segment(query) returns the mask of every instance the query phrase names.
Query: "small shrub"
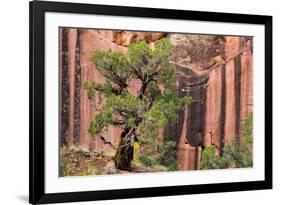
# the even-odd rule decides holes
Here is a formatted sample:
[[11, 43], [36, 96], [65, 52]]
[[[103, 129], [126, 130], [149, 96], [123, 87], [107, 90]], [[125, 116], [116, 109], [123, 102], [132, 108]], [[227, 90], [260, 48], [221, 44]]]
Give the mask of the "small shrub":
[[153, 158], [146, 154], [143, 154], [139, 156], [139, 161], [144, 165], [150, 167], [155, 165], [155, 160]]
[[143, 152], [139, 157], [139, 161], [145, 166], [153, 167], [156, 166], [164, 167], [166, 171], [174, 171], [178, 170], [178, 164], [176, 158], [176, 145], [175, 141], [169, 141], [163, 142], [159, 141], [157, 144], [156, 148], [152, 154], [151, 151], [147, 153]]
[[228, 158], [227, 158], [223, 156], [217, 156], [216, 153], [216, 148], [213, 144], [211, 147], [208, 147], [203, 150], [202, 155], [202, 159], [200, 163], [200, 168], [203, 169], [221, 169], [226, 168], [228, 167], [230, 162], [229, 162]]
[[237, 168], [252, 167], [253, 165], [252, 145], [253, 141], [252, 131], [253, 127], [253, 115], [249, 114], [244, 120], [242, 124], [242, 132], [243, 134], [241, 142], [236, 138], [224, 145], [221, 156], [216, 154], [216, 147], [213, 145], [204, 149], [202, 153], [202, 158], [200, 164], [200, 169], [212, 169], [233, 168]]

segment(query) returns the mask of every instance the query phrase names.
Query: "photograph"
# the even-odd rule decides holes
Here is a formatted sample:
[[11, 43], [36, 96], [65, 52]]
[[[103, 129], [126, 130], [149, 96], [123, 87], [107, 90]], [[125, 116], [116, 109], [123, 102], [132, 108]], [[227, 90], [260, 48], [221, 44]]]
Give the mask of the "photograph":
[[29, 202], [33, 204], [44, 203], [73, 202], [212, 193], [272, 189], [272, 165], [272, 16], [268, 15], [206, 10], [166, 9], [158, 7], [147, 7], [40, 1], [32, 1], [29, 5], [29, 93]]
[[238, 0], [234, 2], [201, 0], [185, 2], [181, 0], [166, 1], [108, 0], [18, 0], [16, 4], [12, 1], [3, 1], [2, 9], [1, 56], [1, 120], [1, 192], [0, 205], [40, 204], [95, 205], [171, 205], [175, 204], [214, 205], [264, 204], [280, 201], [281, 180], [280, 176], [281, 112], [280, 78], [281, 74], [281, 12], [277, 1], [252, 1]]
[[59, 140], [59, 177], [85, 176], [163, 172], [184, 171], [195, 170], [199, 172], [203, 170], [232, 169], [253, 168], [253, 114], [253, 73], [254, 69], [253, 58], [254, 36], [189, 33], [178, 33], [155, 31], [116, 30], [100, 28], [62, 27], [58, 28], [59, 68], [59, 107], [58, 111], [59, 121], [58, 134]]

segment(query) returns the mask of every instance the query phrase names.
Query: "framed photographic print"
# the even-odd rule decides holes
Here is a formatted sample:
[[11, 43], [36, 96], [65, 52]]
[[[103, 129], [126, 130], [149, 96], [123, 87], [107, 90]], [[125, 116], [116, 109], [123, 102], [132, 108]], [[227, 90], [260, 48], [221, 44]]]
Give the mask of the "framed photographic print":
[[68, 3], [32, 1], [30, 5], [30, 200], [32, 204], [129, 198], [266, 189], [272, 188], [272, 17], [268, 16], [191, 11]]

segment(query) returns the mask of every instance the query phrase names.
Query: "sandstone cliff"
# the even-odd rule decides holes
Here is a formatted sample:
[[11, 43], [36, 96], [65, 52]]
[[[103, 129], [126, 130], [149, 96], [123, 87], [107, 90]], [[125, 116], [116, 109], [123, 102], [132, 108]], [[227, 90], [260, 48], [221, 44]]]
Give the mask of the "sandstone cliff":
[[[171, 40], [175, 48], [170, 62], [176, 65], [178, 73], [178, 96], [193, 96], [193, 102], [183, 113], [179, 113], [179, 123], [175, 126], [170, 126], [164, 130], [176, 139], [178, 148], [177, 153], [180, 170], [187, 170], [198, 169], [202, 150], [205, 146], [215, 145], [220, 153], [223, 144], [232, 138], [241, 136], [241, 123], [247, 113], [252, 112], [252, 86], [253, 82], [252, 47], [252, 39], [248, 37], [205, 35], [170, 34], [160, 33], [130, 32], [87, 29], [74, 29], [60, 28], [60, 106], [61, 110], [60, 119], [60, 143], [69, 145], [78, 144], [85, 149], [97, 152], [102, 151], [108, 154], [113, 152], [110, 146], [106, 145], [98, 138], [92, 139], [88, 132], [89, 125], [94, 116], [101, 108], [101, 100], [98, 95], [92, 100], [88, 100], [87, 93], [81, 84], [86, 81], [104, 82], [104, 78], [97, 70], [91, 60], [92, 54], [98, 50], [109, 50], [127, 52], [127, 46], [133, 42], [143, 40], [148, 41], [153, 47], [153, 42], [165, 36]], [[103, 134], [107, 141], [117, 144], [121, 132], [119, 128], [111, 126]], [[133, 80], [129, 86], [132, 93], [137, 92], [139, 88], [139, 82]]]

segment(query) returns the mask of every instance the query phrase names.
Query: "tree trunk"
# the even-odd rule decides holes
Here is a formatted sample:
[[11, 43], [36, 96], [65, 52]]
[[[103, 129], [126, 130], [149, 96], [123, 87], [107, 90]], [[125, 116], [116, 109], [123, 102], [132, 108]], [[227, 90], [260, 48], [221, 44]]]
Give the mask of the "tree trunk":
[[127, 128], [122, 132], [121, 137], [121, 139], [115, 155], [114, 158], [115, 165], [117, 169], [125, 170], [127, 171], [131, 171], [131, 161], [133, 160], [134, 150], [133, 145], [135, 138], [135, 133], [134, 129]]

